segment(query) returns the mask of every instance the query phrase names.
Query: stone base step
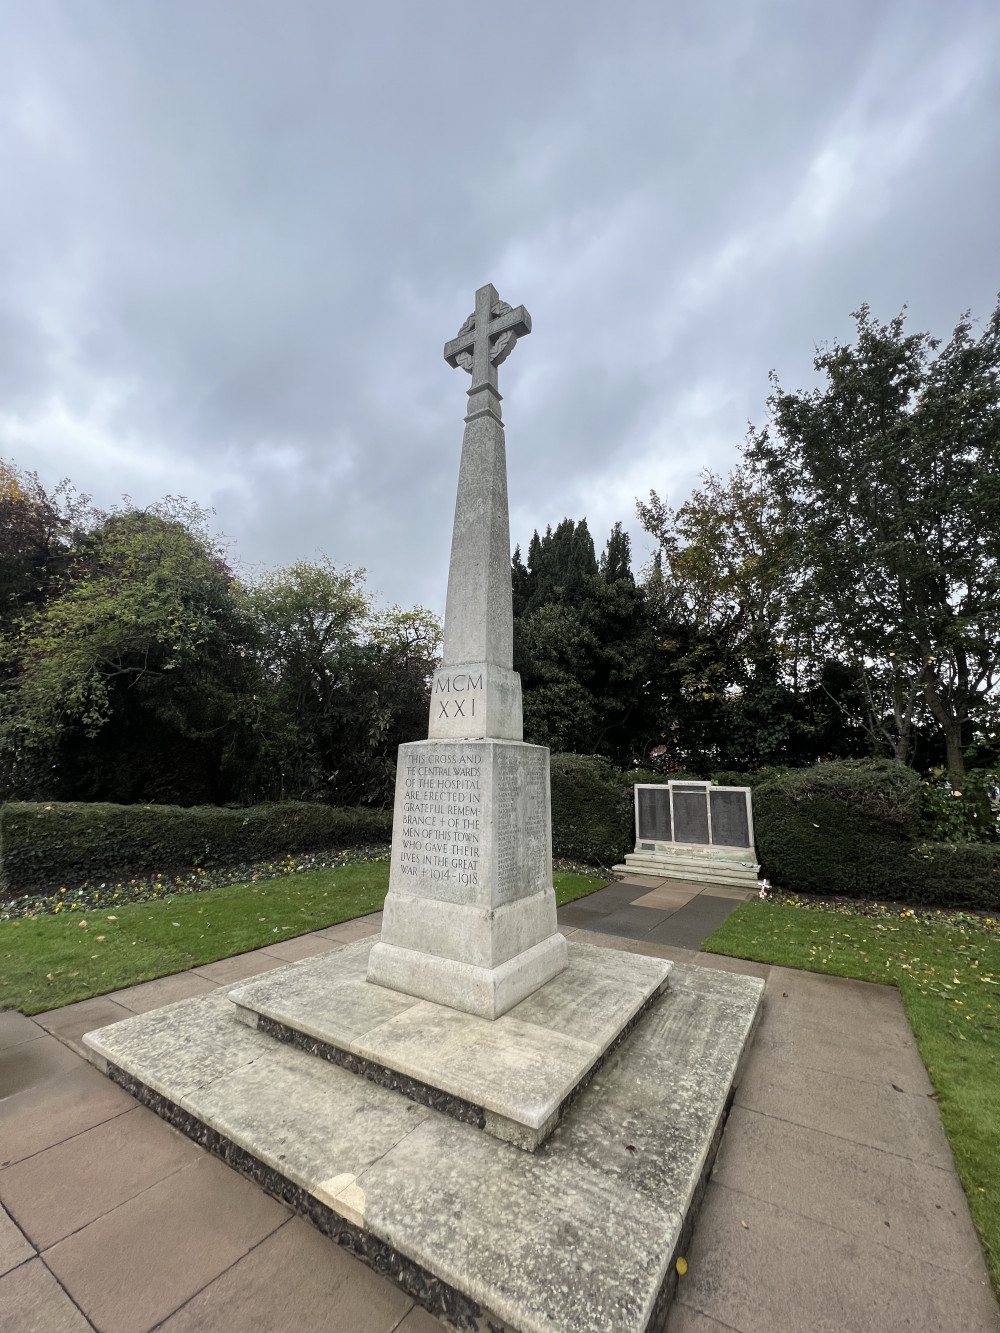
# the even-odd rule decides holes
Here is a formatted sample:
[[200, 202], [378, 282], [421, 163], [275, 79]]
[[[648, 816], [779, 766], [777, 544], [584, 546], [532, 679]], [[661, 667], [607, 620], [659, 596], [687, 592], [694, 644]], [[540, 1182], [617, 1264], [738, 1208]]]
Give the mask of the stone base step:
[[715, 858], [702, 860], [669, 856], [658, 857], [647, 854], [627, 854], [625, 864], [613, 866], [613, 871], [620, 873], [636, 873], [652, 877], [673, 878], [697, 882], [714, 883], [754, 890], [758, 887], [759, 865], [734, 862], [723, 862]]

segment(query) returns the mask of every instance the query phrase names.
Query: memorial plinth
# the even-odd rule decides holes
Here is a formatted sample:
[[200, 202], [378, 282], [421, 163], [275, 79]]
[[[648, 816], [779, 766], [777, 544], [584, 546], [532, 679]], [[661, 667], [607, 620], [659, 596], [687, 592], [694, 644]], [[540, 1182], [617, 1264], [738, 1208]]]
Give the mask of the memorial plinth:
[[532, 1152], [549, 1136], [577, 1095], [667, 987], [673, 963], [584, 945], [571, 946], [568, 967], [496, 1021], [365, 983], [371, 940], [364, 940], [273, 974], [253, 979], [228, 993], [243, 1023], [359, 1074], [406, 1097]]

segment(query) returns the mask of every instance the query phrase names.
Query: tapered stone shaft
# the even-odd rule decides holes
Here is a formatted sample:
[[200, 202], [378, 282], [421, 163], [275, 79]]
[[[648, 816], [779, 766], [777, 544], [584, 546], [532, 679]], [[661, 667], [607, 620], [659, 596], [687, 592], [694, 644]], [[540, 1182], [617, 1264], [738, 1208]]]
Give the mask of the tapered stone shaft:
[[512, 602], [505, 446], [496, 368], [532, 326], [524, 308], [510, 309], [489, 284], [476, 293], [476, 309], [445, 349], [446, 360], [472, 374], [460, 469], [446, 609], [443, 663], [434, 676], [428, 739], [399, 747], [390, 875], [380, 938], [370, 951], [367, 977], [371, 982], [490, 1019], [499, 1017], [567, 967], [567, 943], [558, 931], [552, 882], [549, 751], [523, 742], [520, 678], [512, 669]]
[[530, 331], [530, 318], [522, 306], [515, 311], [499, 300], [496, 289], [489, 284], [476, 292], [476, 308], [457, 338], [445, 346], [448, 363], [468, 370], [472, 376], [460, 467], [448, 585], [442, 666], [433, 680], [429, 732], [430, 739], [523, 739], [520, 678], [513, 671], [513, 628], [505, 440], [497, 384], [497, 366], [506, 358], [518, 338]]

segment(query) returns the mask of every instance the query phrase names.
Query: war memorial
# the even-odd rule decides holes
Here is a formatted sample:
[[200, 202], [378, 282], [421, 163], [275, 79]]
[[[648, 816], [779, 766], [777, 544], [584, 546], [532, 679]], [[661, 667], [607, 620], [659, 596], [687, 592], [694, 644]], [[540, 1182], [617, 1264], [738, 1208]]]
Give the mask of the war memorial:
[[446, 361], [470, 375], [449, 574], [443, 660], [432, 682], [428, 738], [399, 748], [390, 878], [381, 935], [282, 967], [234, 988], [184, 1000], [89, 1033], [84, 1039], [93, 1064], [173, 1125], [255, 1181], [352, 1253], [387, 1275], [450, 1327], [498, 1333], [635, 1333], [662, 1328], [740, 1067], [760, 1009], [762, 980], [568, 941], [558, 932], [552, 880], [548, 750], [523, 741], [520, 682], [513, 669], [510, 555], [505, 446], [497, 371], [532, 324], [524, 307], [510, 308], [489, 284], [476, 293], [476, 309], [445, 349]]

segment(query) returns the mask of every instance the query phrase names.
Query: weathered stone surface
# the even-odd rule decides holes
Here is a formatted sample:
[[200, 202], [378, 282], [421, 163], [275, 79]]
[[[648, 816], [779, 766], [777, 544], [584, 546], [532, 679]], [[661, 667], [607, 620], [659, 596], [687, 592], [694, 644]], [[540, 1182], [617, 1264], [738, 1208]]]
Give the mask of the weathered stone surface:
[[[666, 987], [672, 964], [666, 961], [616, 953], [589, 945], [569, 946], [569, 967], [495, 1022], [460, 1010], [406, 996], [364, 983], [371, 941], [361, 941], [333, 954], [309, 959], [229, 991], [242, 1020], [255, 1027], [258, 1017], [268, 1021], [264, 1029], [417, 1099], [533, 1151], [553, 1129], [564, 1107], [638, 1015]], [[387, 1070], [404, 1077], [395, 1081], [384, 1077]], [[339, 1058], [337, 1052], [357, 1057], [356, 1061]], [[433, 1089], [447, 1095], [436, 1099]]]
[[490, 1018], [498, 1017], [566, 966], [565, 942], [557, 930], [555, 898], [552, 886], [549, 757], [545, 747], [493, 740], [416, 742], [399, 747], [389, 893], [385, 902], [380, 944], [371, 953], [369, 979], [378, 984]]
[[657, 1326], [672, 1291], [673, 1264], [718, 1139], [740, 1057], [752, 1032], [763, 985], [758, 979], [677, 964], [668, 990], [577, 1099], [551, 1137], [532, 1155], [240, 1024], [228, 999], [218, 994], [186, 1000], [163, 1015], [141, 1015], [87, 1036], [86, 1043], [117, 1077], [141, 1089], [159, 1084], [148, 1104], [272, 1189], [363, 1258], [382, 1267], [437, 1312], [460, 1310], [466, 1327], [485, 1329], [490, 1317], [521, 1333], [637, 1333]]
[[488, 736], [520, 740], [522, 736], [520, 682], [512, 671], [512, 600], [505, 444], [497, 382], [497, 367], [509, 355], [518, 337], [531, 332], [531, 320], [522, 306], [512, 311], [489, 283], [477, 291], [475, 309], [456, 338], [446, 345], [445, 356], [451, 365], [470, 372], [469, 405], [461, 457], [446, 605], [442, 676], [495, 665], [513, 677], [505, 687], [499, 674], [494, 680], [483, 674], [483, 696], [498, 692], [496, 701], [484, 699], [484, 710], [498, 729], [482, 732], [472, 715], [465, 719], [466, 730], [455, 729], [460, 720], [450, 708], [445, 715], [432, 699], [430, 736]]
[[441, 667], [435, 672], [432, 683], [429, 734], [430, 738], [500, 738], [520, 741], [523, 736], [522, 702], [520, 676], [508, 667], [486, 661]]

